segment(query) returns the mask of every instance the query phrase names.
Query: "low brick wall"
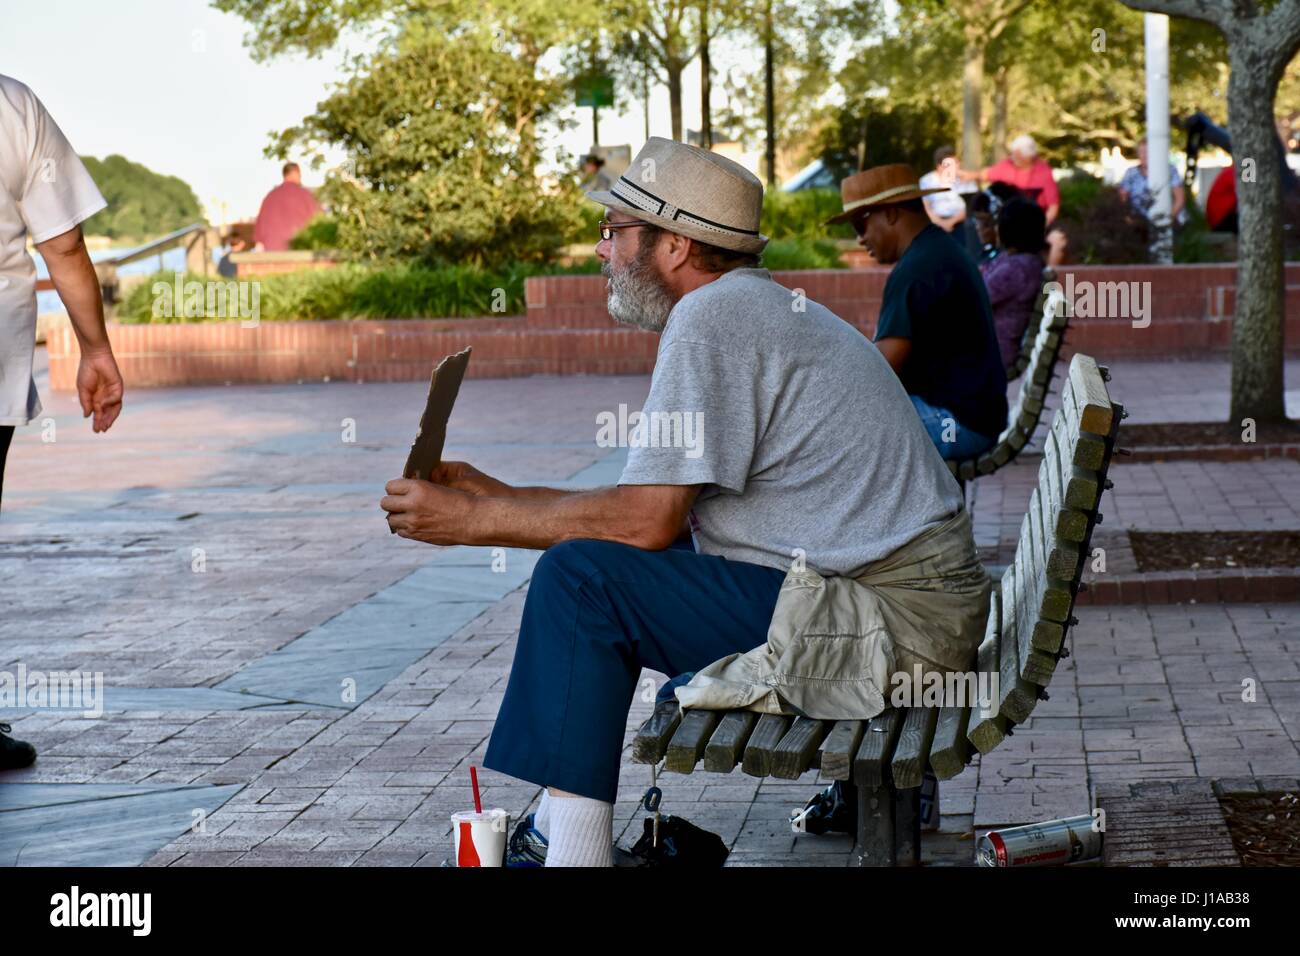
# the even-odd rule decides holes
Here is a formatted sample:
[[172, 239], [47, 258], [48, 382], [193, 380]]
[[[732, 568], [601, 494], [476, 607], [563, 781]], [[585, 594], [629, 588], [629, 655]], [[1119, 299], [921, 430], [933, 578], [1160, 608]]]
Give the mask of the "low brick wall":
[[[658, 339], [649, 333], [623, 328], [587, 329], [576, 335], [563, 330], [529, 329], [523, 317], [452, 320], [385, 320], [301, 322], [264, 322], [253, 328], [242, 328], [238, 322], [156, 325], [109, 325], [109, 336], [126, 383], [133, 387], [241, 383], [288, 383], [308, 381], [402, 381], [427, 379], [434, 364], [446, 355], [472, 345], [475, 356], [467, 371], [468, 377], [499, 378], [545, 374], [646, 374], [653, 366]], [[73, 390], [79, 352], [70, 328], [54, 331], [48, 339], [50, 385], [57, 390]]]
[[[133, 386], [336, 380], [386, 381], [425, 379], [433, 360], [470, 345], [476, 350], [469, 374], [475, 377], [507, 377], [541, 374], [647, 374], [653, 369], [657, 337], [613, 323], [605, 308], [606, 280], [598, 275], [532, 277], [526, 280], [526, 315], [511, 317], [313, 322], [265, 322], [250, 330], [236, 322], [163, 325], [111, 325], [110, 337], [127, 382]], [[1084, 351], [1098, 358], [1194, 357], [1227, 351], [1230, 343], [1236, 272], [1234, 264], [1164, 266], [1076, 266], [1061, 270], [1061, 282], [1149, 282], [1150, 326], [1135, 329], [1130, 318], [1073, 318], [1065, 351]], [[873, 333], [889, 269], [877, 267], [851, 270], [777, 271], [775, 279], [823, 304], [870, 337]], [[59, 330], [48, 339], [51, 386], [56, 389], [73, 388], [77, 353], [71, 330]], [[1300, 265], [1287, 265], [1286, 339], [1292, 351], [1300, 351]]]

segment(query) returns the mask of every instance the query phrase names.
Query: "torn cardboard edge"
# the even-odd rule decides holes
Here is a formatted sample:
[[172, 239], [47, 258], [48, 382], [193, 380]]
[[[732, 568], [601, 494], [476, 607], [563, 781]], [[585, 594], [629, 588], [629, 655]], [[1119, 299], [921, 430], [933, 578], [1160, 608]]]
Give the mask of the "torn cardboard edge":
[[472, 348], [468, 347], [462, 351], [447, 356], [440, 361], [433, 371], [425, 405], [416, 437], [413, 442], [402, 473], [404, 478], [428, 480], [440, 462], [445, 443], [447, 424], [465, 374]]

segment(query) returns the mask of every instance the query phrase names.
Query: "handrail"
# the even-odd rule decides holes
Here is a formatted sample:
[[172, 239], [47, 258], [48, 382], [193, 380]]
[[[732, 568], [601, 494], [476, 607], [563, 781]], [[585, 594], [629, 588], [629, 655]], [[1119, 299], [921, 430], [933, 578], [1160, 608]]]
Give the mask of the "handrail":
[[153, 240], [145, 245], [119, 256], [100, 260], [96, 264], [119, 266], [147, 258], [173, 246], [180, 245], [182, 240], [191, 234], [206, 232], [209, 227], [203, 223], [194, 223]]

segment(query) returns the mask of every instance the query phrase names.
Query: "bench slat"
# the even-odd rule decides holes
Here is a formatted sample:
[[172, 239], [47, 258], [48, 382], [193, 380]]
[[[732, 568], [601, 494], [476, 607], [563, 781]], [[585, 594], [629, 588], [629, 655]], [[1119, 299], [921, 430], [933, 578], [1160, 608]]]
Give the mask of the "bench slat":
[[903, 725], [891, 762], [891, 773], [895, 788], [906, 789], [920, 786], [928, 761], [930, 747], [934, 737], [939, 711], [936, 707], [915, 706], [907, 709]]
[[789, 728], [793, 718], [785, 715], [762, 713], [743, 753], [742, 768], [745, 773], [752, 776], [763, 777], [770, 776], [774, 751]]
[[[1000, 664], [1001, 597], [1000, 588], [994, 588], [991, 596], [989, 617], [984, 638], [978, 650], [976, 670], [981, 674], [990, 675], [998, 673]], [[986, 717], [981, 717], [977, 711], [969, 715], [967, 738], [979, 752], [986, 753], [995, 748], [1005, 737], [1008, 724], [1005, 717], [999, 713]]]
[[713, 772], [730, 773], [741, 760], [744, 750], [760, 717], [757, 711], [727, 711], [707, 745], [704, 754], [704, 769]]
[[781, 740], [773, 753], [771, 775], [783, 779], [795, 779], [814, 766], [819, 748], [834, 722], [800, 716], [795, 719], [793, 724]]
[[1017, 634], [1021, 615], [1028, 612], [1020, 610], [1025, 604], [1016, 597], [1017, 583], [1014, 564], [1006, 569], [1001, 584], [1004, 605], [1017, 608], [1017, 615], [1004, 617], [999, 647], [1000, 663], [998, 712], [1014, 724], [1023, 723], [1031, 713], [1038, 699], [1037, 690], [1020, 678]]
[[852, 778], [853, 761], [856, 755], [867, 726], [867, 721], [863, 720], [837, 721], [823, 744], [821, 752], [821, 774], [829, 779], [846, 781]]
[[665, 753], [668, 742], [677, 728], [681, 718], [679, 703], [674, 699], [656, 704], [651, 716], [644, 722], [634, 738], [632, 750], [632, 761], [639, 763], [658, 763]]
[[1080, 545], [1086, 537], [1089, 517], [1076, 509], [1069, 507], [1065, 500], [1065, 484], [1062, 472], [1061, 454], [1053, 431], [1049, 430], [1044, 441], [1044, 452], [1039, 475], [1039, 487], [1045, 494], [1044, 502], [1054, 519], [1054, 524], [1049, 522], [1048, 527], [1053, 529], [1056, 535], [1064, 540]]
[[940, 709], [929, 756], [929, 766], [939, 780], [951, 779], [959, 774], [971, 760], [971, 750], [967, 733], [972, 708], [968, 706], [947, 706]]
[[1114, 415], [1114, 411], [1097, 364], [1092, 357], [1082, 354], [1076, 354], [1070, 363], [1067, 383], [1064, 391], [1078, 410], [1081, 429], [1095, 435], [1106, 436], [1110, 434]]
[[872, 787], [883, 786], [888, 782], [887, 770], [902, 727], [904, 710], [891, 708], [872, 718], [869, 723], [854, 761], [854, 782], [860, 786]]
[[722, 718], [724, 712], [715, 710], [691, 709], [685, 712], [680, 724], [669, 743], [665, 755], [665, 770], [681, 773], [691, 773], [704, 752], [706, 745]]

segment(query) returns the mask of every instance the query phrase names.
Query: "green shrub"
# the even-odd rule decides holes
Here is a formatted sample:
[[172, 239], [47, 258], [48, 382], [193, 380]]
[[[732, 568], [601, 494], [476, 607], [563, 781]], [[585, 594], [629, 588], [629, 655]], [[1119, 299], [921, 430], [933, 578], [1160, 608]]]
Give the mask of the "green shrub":
[[761, 231], [774, 240], [796, 239], [818, 241], [830, 238], [854, 238], [854, 232], [848, 222], [826, 227], [825, 220], [840, 213], [843, 209], [840, 191], [831, 189], [807, 189], [789, 193], [770, 189], [764, 196]]
[[338, 233], [339, 227], [337, 219], [324, 213], [312, 218], [290, 241], [290, 248], [296, 250], [323, 250], [330, 251], [337, 250], [339, 241]]
[[827, 240], [811, 241], [807, 240], [773, 239], [766, 246], [763, 253], [763, 267], [772, 270], [810, 269], [836, 269], [845, 268], [839, 248], [834, 241]]
[[1097, 202], [1104, 184], [1101, 179], [1079, 170], [1074, 170], [1070, 175], [1059, 180], [1057, 184], [1061, 199], [1060, 218], [1077, 221], [1084, 217], [1088, 208]]
[[[568, 267], [515, 264], [492, 271], [469, 266], [428, 268], [411, 264], [378, 268], [355, 264], [267, 276], [243, 281], [256, 284], [259, 319], [273, 321], [372, 318], [466, 317], [520, 314], [524, 309], [524, 281], [529, 275], [598, 273], [600, 264], [593, 258]], [[127, 323], [158, 324], [225, 320], [234, 316], [207, 315], [185, 316], [183, 300], [168, 310], [154, 308], [168, 294], [154, 288], [158, 282], [174, 289], [175, 273], [161, 271], [133, 288], [117, 309], [117, 321]], [[182, 282], [206, 283], [228, 281], [187, 273]], [[251, 291], [245, 291], [245, 302], [251, 302]], [[171, 315], [154, 315], [155, 311], [171, 311]]]

